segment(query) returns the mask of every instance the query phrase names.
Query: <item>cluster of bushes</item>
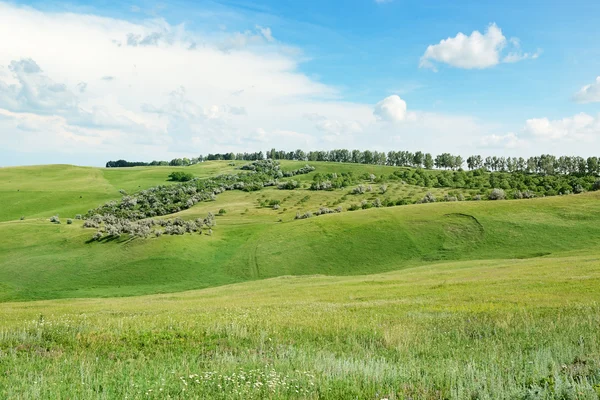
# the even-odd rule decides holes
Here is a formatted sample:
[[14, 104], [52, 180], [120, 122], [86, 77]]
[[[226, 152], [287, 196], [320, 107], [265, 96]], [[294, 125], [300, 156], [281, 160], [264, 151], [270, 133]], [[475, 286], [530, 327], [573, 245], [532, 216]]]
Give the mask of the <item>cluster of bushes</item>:
[[212, 234], [212, 229], [216, 224], [213, 213], [209, 213], [205, 219], [199, 218], [193, 221], [185, 221], [180, 218], [176, 218], [172, 220], [160, 220], [150, 219], [134, 221], [126, 219], [117, 218], [110, 215], [96, 215], [84, 222], [84, 228], [93, 228], [98, 229], [92, 239], [97, 240], [104, 238], [118, 238], [124, 235], [128, 235], [132, 237], [146, 238], [152, 236], [158, 237], [164, 234], [169, 235], [180, 235], [197, 233], [202, 234], [204, 229], [208, 235]]
[[[89, 210], [85, 217], [84, 227], [93, 228], [100, 228], [100, 224], [107, 218], [119, 221], [119, 226], [111, 228], [114, 233], [118, 231], [137, 236], [145, 237], [149, 234], [147, 229], [154, 225], [144, 222], [136, 225], [132, 222], [174, 213], [187, 209], [200, 202], [215, 200], [217, 195], [227, 190], [239, 190], [250, 191], [259, 190], [266, 186], [272, 186], [278, 184], [277, 179], [287, 174], [280, 170], [279, 162], [271, 160], [260, 160], [241, 167], [246, 171], [238, 174], [224, 174], [213, 178], [203, 179], [194, 178], [188, 181], [172, 185], [163, 185], [147, 189], [131, 195], [123, 192], [121, 201], [111, 201], [93, 210]], [[307, 166], [289, 173], [296, 175], [313, 171], [313, 167]], [[296, 181], [282, 183], [288, 188], [300, 186]], [[179, 234], [182, 229], [178, 224], [170, 230]], [[100, 234], [108, 234], [105, 226]], [[103, 219], [98, 221], [98, 215]]]
[[[277, 184], [277, 178], [284, 176], [277, 161], [267, 160], [261, 160], [241, 167], [247, 171], [237, 174], [225, 174], [213, 178], [201, 179], [195, 178], [189, 181], [171, 185], [163, 185], [147, 189], [132, 195], [124, 194], [120, 202], [112, 201], [90, 211], [86, 214], [86, 220], [95, 215], [111, 215], [122, 219], [137, 220], [175, 213], [189, 208], [200, 202], [215, 200], [217, 195], [227, 190], [235, 190], [252, 191], [259, 190], [266, 186], [272, 186]], [[291, 189], [300, 186], [296, 181], [282, 182], [282, 188]], [[299, 170], [291, 172], [297, 175]], [[309, 169], [301, 169], [305, 171]]]
[[278, 183], [277, 185], [278, 189], [285, 190], [293, 190], [300, 187], [300, 183], [299, 182], [294, 180], [289, 180], [291, 181], [286, 181]]
[[169, 180], [171, 181], [182, 182], [186, 182], [190, 181], [195, 177], [190, 173], [188, 173], [180, 171], [176, 171], [169, 174]]
[[315, 212], [314, 213], [309, 211], [304, 213], [297, 213], [295, 219], [305, 219], [310, 218], [314, 216], [337, 213], [341, 213], [343, 210], [341, 206], [339, 206], [334, 209], [331, 209], [327, 207], [321, 207]]
[[373, 191], [372, 190], [372, 186], [370, 185], [364, 185], [360, 184], [352, 190], [351, 194], [362, 194]]
[[581, 176], [575, 175], [543, 175], [518, 172], [511, 173], [505, 172], [487, 172], [481, 169], [470, 171], [444, 171], [434, 172], [417, 169], [418, 170], [397, 170], [388, 177], [391, 180], [401, 181], [413, 185], [425, 187], [440, 187], [468, 189], [477, 189], [481, 191], [497, 188], [509, 191], [532, 192], [536, 197], [575, 193], [600, 189], [600, 183], [596, 186], [597, 178], [590, 175]]
[[353, 185], [357, 181], [352, 172], [342, 172], [341, 174], [333, 173], [329, 173], [325, 174], [317, 173], [314, 175], [313, 180], [310, 187], [311, 190], [331, 190], [343, 188]]

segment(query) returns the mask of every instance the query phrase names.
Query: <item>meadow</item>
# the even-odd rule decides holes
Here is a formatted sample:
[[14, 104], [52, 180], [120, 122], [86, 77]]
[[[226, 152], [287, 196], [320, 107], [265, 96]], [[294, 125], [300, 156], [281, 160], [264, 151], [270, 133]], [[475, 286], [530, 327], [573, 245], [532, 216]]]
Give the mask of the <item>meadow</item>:
[[[351, 204], [376, 198], [419, 199], [429, 191], [442, 198], [449, 188], [425, 188], [391, 181], [386, 193], [349, 194], [349, 190], [312, 191], [307, 188], [315, 173], [391, 174], [395, 167], [324, 163], [313, 163], [315, 172], [298, 178], [304, 187], [294, 190], [265, 189], [255, 192], [229, 191], [177, 214], [187, 221], [223, 209], [212, 236], [191, 235], [93, 242], [80, 221], [52, 225], [47, 218], [58, 213], [63, 220], [121, 196], [120, 189], [130, 192], [167, 182], [169, 172], [184, 170], [202, 178], [235, 170], [228, 162], [208, 162], [189, 167], [146, 167], [102, 169], [67, 166], [0, 168], [0, 175], [0, 227], [0, 398], [20, 399], [41, 398], [149, 398], [466, 399], [597, 399], [600, 395], [600, 192], [522, 200], [445, 202], [346, 211]], [[295, 219], [296, 213], [340, 205], [345, 211], [301, 220]], [[297, 168], [305, 163], [285, 162], [284, 168]], [[270, 200], [279, 200], [279, 210], [268, 205]]]

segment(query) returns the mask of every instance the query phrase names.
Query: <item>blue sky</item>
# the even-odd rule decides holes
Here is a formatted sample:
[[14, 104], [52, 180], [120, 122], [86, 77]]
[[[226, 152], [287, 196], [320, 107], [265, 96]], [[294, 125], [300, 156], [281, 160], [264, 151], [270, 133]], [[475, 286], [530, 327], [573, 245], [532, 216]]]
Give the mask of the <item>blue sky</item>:
[[60, 162], [99, 165], [108, 159], [164, 159], [210, 152], [259, 150], [274, 147], [289, 149], [369, 148], [379, 150], [401, 149], [468, 154], [530, 155], [543, 153], [590, 155], [600, 154], [600, 29], [597, 25], [600, 3], [589, 1], [384, 1], [310, 1], [176, 1], [120, 3], [101, 1], [73, 2], [0, 2], [0, 33], [12, 43], [0, 49], [0, 165]]

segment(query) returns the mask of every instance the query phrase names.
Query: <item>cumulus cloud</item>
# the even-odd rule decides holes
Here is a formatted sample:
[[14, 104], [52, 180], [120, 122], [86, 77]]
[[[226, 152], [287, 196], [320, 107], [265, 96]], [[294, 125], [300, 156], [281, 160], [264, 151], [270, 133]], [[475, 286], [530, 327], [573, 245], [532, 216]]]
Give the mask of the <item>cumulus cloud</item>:
[[[259, 26], [249, 32], [214, 32], [188, 31], [184, 25], [171, 25], [159, 19], [129, 21], [86, 14], [44, 12], [0, 2], [0, 37], [11, 37], [0, 48], [0, 148], [17, 155], [12, 162], [19, 164], [18, 154], [23, 152], [85, 154], [87, 161], [100, 166], [109, 158], [165, 159], [211, 152], [233, 152], [254, 151], [274, 147], [289, 150], [297, 148], [353, 148], [425, 150], [432, 152], [469, 152], [482, 131], [491, 131], [487, 125], [472, 117], [407, 110], [406, 102], [398, 96], [390, 96], [375, 104], [345, 101], [338, 90], [302, 73], [298, 53], [276, 40], [270, 29]], [[14, 35], [14, 26], [18, 26], [22, 34]], [[100, 77], [114, 77], [109, 83]], [[230, 39], [237, 44], [225, 45]]]
[[526, 120], [524, 132], [542, 140], [578, 140], [591, 141], [600, 135], [600, 116], [594, 117], [585, 113], [580, 113], [574, 116], [556, 120], [550, 120], [547, 118], [535, 118]]
[[594, 82], [590, 84], [583, 86], [573, 97], [575, 101], [581, 103], [585, 103], [600, 102], [600, 76], [598, 76]]
[[481, 139], [480, 144], [481, 146], [486, 148], [511, 149], [521, 148], [527, 146], [527, 141], [519, 138], [516, 134], [511, 132], [504, 135], [498, 135], [494, 134], [485, 136]]
[[12, 84], [7, 83], [0, 80], [0, 106], [8, 110], [13, 111], [48, 113], [57, 113], [66, 112], [77, 108], [77, 102], [75, 96], [67, 89], [66, 85], [54, 81], [45, 75], [37, 63], [32, 58], [23, 58], [25, 59], [11, 61], [8, 68], [12, 73], [16, 83]]
[[[482, 69], [494, 66], [501, 62], [512, 63], [526, 59], [534, 59], [539, 57], [541, 49], [534, 53], [525, 53], [521, 51], [519, 38], [513, 38], [508, 40], [497, 25], [493, 23], [489, 25], [484, 34], [476, 30], [469, 35], [459, 33], [454, 37], [447, 38], [434, 45], [429, 45], [420, 61], [420, 67], [435, 68], [434, 62], [444, 63], [458, 68], [469, 69]], [[502, 59], [502, 52], [508, 45], [513, 50]]]
[[405, 101], [401, 99], [398, 95], [391, 95], [382, 100], [376, 104], [373, 113], [379, 120], [390, 122], [397, 122], [405, 120], [407, 116], [407, 106]]

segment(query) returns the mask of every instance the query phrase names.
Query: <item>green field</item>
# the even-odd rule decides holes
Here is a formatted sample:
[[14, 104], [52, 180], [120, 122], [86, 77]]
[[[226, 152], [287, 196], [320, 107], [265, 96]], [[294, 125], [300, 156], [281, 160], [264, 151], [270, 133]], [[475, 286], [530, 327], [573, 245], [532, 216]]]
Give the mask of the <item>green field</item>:
[[[189, 167], [146, 167], [106, 169], [60, 166], [0, 168], [0, 398], [212, 398], [507, 399], [598, 399], [600, 393], [600, 192], [522, 200], [445, 202], [346, 211], [350, 205], [379, 198], [417, 200], [432, 191], [438, 199], [450, 191], [389, 181], [386, 193], [349, 194], [350, 188], [328, 191], [311, 191], [306, 188], [316, 173], [391, 174], [396, 167], [316, 163], [314, 173], [297, 177], [305, 187], [291, 191], [268, 188], [255, 192], [229, 191], [176, 215], [190, 220], [224, 208], [212, 235], [191, 235], [90, 242], [94, 230], [84, 229], [80, 220], [68, 226], [64, 221], [120, 196], [121, 189], [130, 193], [167, 182], [168, 173], [181, 169], [203, 178], [236, 171], [228, 162], [208, 162]], [[323, 207], [343, 206], [342, 212], [296, 221], [295, 215]], [[280, 200], [279, 210], [263, 205], [269, 200]], [[284, 162], [284, 169], [300, 168], [304, 163]], [[59, 214], [63, 224], [50, 224], [48, 217]]]

